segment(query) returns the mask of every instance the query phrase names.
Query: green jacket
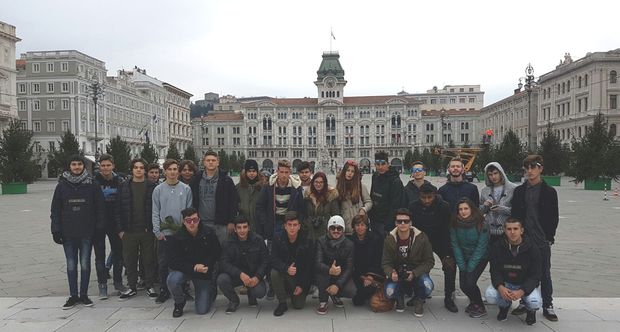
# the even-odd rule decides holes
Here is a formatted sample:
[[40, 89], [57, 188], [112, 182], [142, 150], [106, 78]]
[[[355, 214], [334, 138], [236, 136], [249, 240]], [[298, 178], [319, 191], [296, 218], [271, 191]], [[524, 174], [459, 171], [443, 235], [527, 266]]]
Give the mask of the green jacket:
[[236, 186], [237, 191], [240, 199], [239, 204], [239, 212], [248, 219], [250, 228], [251, 230], [255, 231], [257, 230], [256, 225], [257, 220], [256, 215], [256, 202], [258, 201], [262, 187], [265, 183], [264, 177], [259, 173], [259, 179], [256, 183], [252, 185], [248, 183], [243, 171], [240, 177], [240, 182]]
[[450, 228], [450, 234], [451, 244], [456, 262], [460, 271], [467, 272], [472, 272], [481, 261], [487, 258], [487, 250], [489, 234], [487, 226], [485, 224], [479, 231], [475, 224], [469, 225], [459, 225], [454, 228]]
[[383, 250], [382, 265], [383, 270], [387, 278], [391, 278], [392, 271], [396, 270], [402, 264], [407, 264], [413, 271], [414, 277], [418, 277], [426, 273], [429, 273], [435, 263], [431, 244], [426, 234], [412, 226], [410, 228], [413, 235], [410, 242], [408, 255], [406, 259], [403, 259], [398, 251], [397, 244], [397, 228], [394, 228], [385, 238]]
[[331, 216], [340, 215], [340, 209], [338, 199], [338, 191], [334, 188], [328, 187], [326, 203], [319, 203], [309, 189], [305, 194], [304, 197], [306, 216], [302, 224], [302, 228], [308, 235], [308, 237], [314, 241], [318, 240], [322, 236], [326, 234], [327, 230], [327, 222]]

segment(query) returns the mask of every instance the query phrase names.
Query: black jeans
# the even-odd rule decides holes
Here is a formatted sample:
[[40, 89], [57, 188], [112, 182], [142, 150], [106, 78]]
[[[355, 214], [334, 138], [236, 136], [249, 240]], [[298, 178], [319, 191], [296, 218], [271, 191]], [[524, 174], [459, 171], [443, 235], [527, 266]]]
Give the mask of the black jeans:
[[115, 284], [122, 283], [122, 271], [123, 267], [122, 246], [121, 240], [116, 232], [112, 230], [108, 230], [104, 236], [95, 236], [93, 243], [93, 245], [95, 256], [95, 264], [98, 283], [107, 283], [106, 253], [105, 238], [108, 237], [110, 244], [111, 253], [113, 270], [113, 280]]
[[[319, 292], [319, 302], [327, 302], [329, 295], [327, 292], [327, 288], [332, 285], [336, 283], [337, 277], [333, 277], [329, 275], [320, 273], [316, 275], [317, 285]], [[339, 297], [352, 298], [355, 296], [357, 290], [355, 285], [352, 279], [349, 279], [339, 290], [337, 295], [335, 295]]]
[[473, 271], [469, 272], [463, 271], [459, 271], [459, 276], [460, 288], [466, 295], [472, 304], [482, 305], [483, 303], [480, 290], [477, 284], [478, 279], [486, 267], [487, 263], [487, 259], [483, 259], [475, 268]]
[[553, 301], [552, 295], [553, 289], [550, 271], [551, 267], [551, 245], [546, 245], [539, 248], [541, 253], [542, 264], [541, 287], [541, 292], [543, 303], [543, 308], [546, 308], [552, 305]]
[[160, 288], [166, 291], [168, 290], [167, 286], [167, 282], [169, 270], [169, 245], [166, 240], [157, 240], [157, 258], [159, 275], [160, 281]]

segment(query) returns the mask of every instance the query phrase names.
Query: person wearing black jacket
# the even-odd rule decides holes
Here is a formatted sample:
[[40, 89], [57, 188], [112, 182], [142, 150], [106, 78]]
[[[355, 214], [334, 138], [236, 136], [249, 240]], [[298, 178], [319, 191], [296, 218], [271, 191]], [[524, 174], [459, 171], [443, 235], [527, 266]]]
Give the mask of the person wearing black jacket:
[[353, 242], [355, 255], [352, 277], [357, 289], [356, 295], [352, 299], [354, 305], [358, 306], [364, 304], [374, 294], [375, 290], [373, 283], [378, 280], [377, 276], [383, 276], [381, 264], [383, 245], [383, 240], [378, 236], [376, 232], [369, 230], [368, 224], [368, 220], [365, 215], [357, 215], [352, 219], [353, 234], [347, 237]]
[[[100, 188], [84, 168], [85, 163], [83, 157], [79, 155], [70, 156], [68, 167], [69, 171], [65, 171], [60, 177], [54, 192], [51, 205], [51, 231], [54, 242], [63, 245], [66, 261], [70, 296], [64, 305], [63, 309], [70, 309], [80, 302], [86, 306], [92, 306], [93, 302], [87, 296], [91, 267], [92, 239], [96, 232], [103, 233], [105, 228], [104, 203], [103, 195]], [[80, 264], [81, 278], [78, 298], [78, 259]]]
[[155, 280], [155, 237], [152, 231], [152, 194], [157, 184], [146, 179], [145, 168], [147, 164], [143, 159], [133, 159], [130, 164], [132, 176], [119, 187], [118, 194], [118, 212], [116, 216], [117, 232], [122, 241], [123, 257], [127, 275], [128, 289], [120, 295], [120, 299], [127, 299], [137, 295], [138, 263], [140, 257], [141, 268], [144, 272], [146, 293], [149, 298], [156, 298], [158, 294], [153, 287]]
[[[443, 200], [437, 193], [437, 188], [429, 183], [424, 183], [419, 189], [420, 193], [419, 200], [415, 201], [409, 205], [409, 210], [412, 216], [412, 220], [413, 226], [425, 233], [428, 237], [431, 243], [433, 251], [440, 259], [442, 263], [442, 268], [444, 275], [444, 305], [451, 311], [456, 307], [451, 296], [455, 290], [456, 270], [456, 264], [454, 259], [450, 242], [449, 227], [451, 212], [449, 204]], [[413, 305], [412, 299], [406, 305]]]
[[[543, 302], [543, 316], [551, 321], [557, 321], [558, 318], [554, 311], [552, 294], [553, 290], [551, 276], [551, 247], [554, 243], [556, 231], [559, 221], [558, 199], [556, 190], [547, 184], [541, 177], [543, 170], [543, 158], [539, 155], [530, 155], [524, 159], [523, 164], [527, 181], [515, 188], [513, 195], [511, 216], [523, 221], [526, 234], [540, 250], [542, 259], [541, 291]], [[512, 314], [521, 314], [525, 312], [523, 305], [514, 310]]]
[[457, 206], [456, 205], [459, 200], [464, 197], [468, 198], [478, 206], [480, 205], [479, 201], [480, 197], [477, 186], [465, 180], [463, 175], [464, 173], [464, 165], [462, 159], [458, 157], [455, 157], [450, 160], [448, 168], [449, 176], [448, 181], [443, 186], [439, 188], [438, 193], [441, 195], [442, 199], [449, 203], [453, 214], [456, 214], [457, 210]]
[[405, 185], [403, 195], [403, 207], [407, 207], [419, 199], [420, 189], [423, 184], [430, 183], [429, 181], [425, 180], [426, 173], [424, 164], [420, 161], [416, 161], [412, 163], [411, 174], [411, 180]]
[[317, 252], [315, 260], [316, 278], [317, 286], [319, 290], [319, 305], [317, 309], [318, 314], [323, 315], [327, 313], [328, 309], [327, 297], [331, 297], [332, 301], [336, 307], [343, 307], [344, 305], [340, 297], [352, 298], [356, 292], [356, 288], [354, 283], [351, 278], [353, 272], [354, 252], [354, 247], [353, 242], [344, 236], [345, 228], [345, 223], [343, 217], [335, 215], [330, 218], [327, 225], [328, 230], [327, 234], [317, 240]]
[[372, 200], [373, 206], [368, 215], [371, 223], [371, 228], [383, 239], [393, 228], [393, 222], [396, 210], [402, 206], [403, 186], [399, 173], [390, 168], [387, 152], [380, 151], [375, 154], [375, 164], [376, 172], [372, 175], [371, 190], [370, 195]]
[[269, 269], [269, 252], [262, 237], [250, 230], [248, 220], [242, 216], [238, 216], [235, 220], [234, 229], [235, 233], [230, 238], [224, 248], [219, 265], [220, 271], [221, 272], [217, 278], [217, 284], [221, 291], [229, 301], [226, 311], [227, 314], [231, 314], [236, 311], [240, 303], [240, 299], [233, 288], [242, 285], [248, 289], [247, 293], [249, 306], [253, 307], [257, 306], [257, 299], [264, 297], [266, 293], [266, 288], [264, 278]]
[[284, 226], [285, 234], [276, 236], [272, 242], [271, 255], [271, 280], [274, 291], [279, 303], [277, 307], [274, 311], [274, 316], [282, 316], [288, 309], [286, 299], [290, 297], [293, 308], [298, 309], [302, 309], [305, 305], [306, 297], [313, 277], [314, 257], [315, 253], [314, 242], [307, 237], [301, 230], [301, 224], [295, 211], [286, 212]]
[[497, 304], [500, 309], [497, 317], [498, 321], [506, 321], [508, 311], [513, 301], [523, 299], [527, 312], [526, 324], [531, 325], [536, 322], [535, 313], [541, 306], [542, 298], [537, 288], [541, 277], [541, 257], [539, 249], [528, 237], [524, 236], [524, 229], [520, 219], [510, 218], [505, 221], [505, 234], [503, 239], [496, 241], [490, 251], [490, 271], [492, 284], [486, 291], [486, 299], [489, 304]]
[[202, 316], [207, 313], [212, 305], [213, 297], [210, 293], [214, 290], [212, 286], [213, 280], [213, 268], [221, 253], [221, 247], [213, 229], [201, 224], [195, 208], [188, 208], [181, 211], [183, 219], [183, 227], [172, 237], [170, 245], [170, 272], [167, 279], [167, 284], [175, 303], [173, 313], [173, 318], [182, 317], [186, 296], [184, 289], [184, 284], [191, 279], [195, 289], [195, 313]]
[[234, 230], [234, 218], [238, 213], [239, 197], [235, 185], [231, 177], [227, 175], [227, 172], [219, 169], [219, 157], [215, 151], [207, 151], [203, 158], [203, 163], [205, 168], [204, 172], [199, 172], [194, 175], [189, 184], [192, 192], [192, 205], [198, 212], [202, 223], [215, 229], [217, 235], [220, 243], [225, 243]]

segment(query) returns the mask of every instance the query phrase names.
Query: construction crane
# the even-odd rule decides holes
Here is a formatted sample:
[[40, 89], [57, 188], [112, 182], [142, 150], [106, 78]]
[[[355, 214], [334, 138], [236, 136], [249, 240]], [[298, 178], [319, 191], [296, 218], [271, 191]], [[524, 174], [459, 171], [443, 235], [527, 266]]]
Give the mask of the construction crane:
[[483, 150], [480, 148], [444, 148], [441, 147], [433, 149], [433, 154], [441, 156], [442, 159], [446, 158], [450, 158], [458, 157], [462, 159], [464, 164], [464, 177], [470, 182], [472, 182], [475, 175], [471, 169], [478, 153]]

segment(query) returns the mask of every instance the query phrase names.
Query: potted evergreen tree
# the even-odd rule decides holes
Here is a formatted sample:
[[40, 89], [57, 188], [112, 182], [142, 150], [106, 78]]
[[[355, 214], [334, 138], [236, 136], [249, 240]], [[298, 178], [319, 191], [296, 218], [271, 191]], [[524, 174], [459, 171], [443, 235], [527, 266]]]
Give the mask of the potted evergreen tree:
[[22, 128], [20, 121], [14, 119], [3, 132], [0, 138], [0, 177], [3, 194], [23, 194], [27, 193], [27, 184], [31, 183], [40, 177], [42, 168], [39, 160], [34, 156], [34, 149], [35, 145], [32, 141], [33, 136], [33, 132]]
[[549, 122], [538, 149], [538, 154], [542, 156], [545, 163], [542, 177], [546, 183], [552, 186], [561, 186], [561, 178], [560, 174], [563, 170], [563, 167], [568, 163], [568, 155], [565, 147], [561, 143], [559, 136], [553, 132], [552, 124]]

